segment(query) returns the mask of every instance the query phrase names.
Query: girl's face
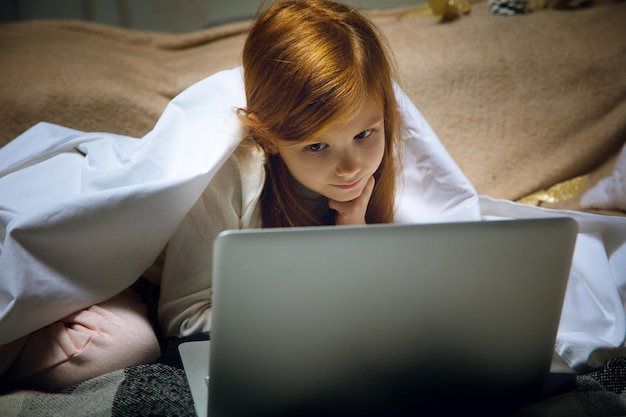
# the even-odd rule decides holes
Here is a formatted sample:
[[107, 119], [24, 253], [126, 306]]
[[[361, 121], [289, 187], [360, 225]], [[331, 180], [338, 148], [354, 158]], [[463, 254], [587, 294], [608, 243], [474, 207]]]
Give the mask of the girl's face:
[[353, 200], [360, 196], [369, 179], [380, 166], [385, 150], [384, 114], [382, 105], [377, 100], [370, 98], [363, 103], [356, 116], [352, 120], [332, 126], [320, 137], [311, 141], [306, 140], [297, 142], [278, 141], [273, 144], [274, 151], [278, 152], [293, 177], [303, 186], [331, 200], [345, 202]]

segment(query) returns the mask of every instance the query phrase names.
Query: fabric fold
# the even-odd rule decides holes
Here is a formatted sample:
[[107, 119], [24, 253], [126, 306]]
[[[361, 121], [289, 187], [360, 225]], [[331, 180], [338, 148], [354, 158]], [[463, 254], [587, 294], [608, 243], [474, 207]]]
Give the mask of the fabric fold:
[[563, 305], [556, 344], [556, 351], [574, 370], [583, 371], [595, 366], [602, 365], [591, 362], [592, 354], [597, 351], [612, 350], [619, 352], [623, 349], [626, 336], [626, 224], [626, 218], [614, 216], [605, 216], [582, 212], [550, 209], [519, 204], [509, 201], [493, 199], [486, 196], [480, 196], [481, 213], [485, 219], [555, 217], [570, 217], [577, 221], [579, 229], [570, 275]]
[[[241, 67], [215, 74], [193, 85], [171, 101], [152, 130], [141, 139], [105, 133], [87, 133], [41, 122], [0, 149], [0, 301], [0, 344], [5, 344], [84, 308], [111, 298], [132, 284], [155, 260], [183, 218], [243, 138], [244, 133], [234, 110], [245, 105]], [[548, 210], [479, 196], [419, 111], [401, 89], [396, 88], [402, 120], [401, 160], [404, 171], [398, 180], [397, 223], [416, 223], [455, 221], [475, 221], [508, 218], [567, 216], [577, 220], [580, 231], [557, 339], [557, 351], [574, 368], [583, 369], [594, 351], [623, 347], [626, 323], [626, 219], [577, 212]]]
[[245, 103], [240, 68], [206, 78], [183, 92], [170, 103], [152, 131], [140, 140], [107, 133], [85, 133], [45, 123], [37, 124], [0, 150], [0, 217], [4, 233], [0, 262], [0, 344], [7, 343], [85, 307], [108, 299], [132, 284], [154, 261], [181, 220], [213, 176], [240, 141], [241, 130], [233, 111]]

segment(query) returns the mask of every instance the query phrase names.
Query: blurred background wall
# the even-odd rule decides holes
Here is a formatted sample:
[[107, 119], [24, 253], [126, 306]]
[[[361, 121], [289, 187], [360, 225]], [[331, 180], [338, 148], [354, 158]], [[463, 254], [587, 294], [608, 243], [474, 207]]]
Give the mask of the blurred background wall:
[[[75, 19], [95, 21], [115, 26], [135, 29], [172, 32], [184, 32], [251, 18], [264, 0], [0, 0], [0, 22], [34, 19]], [[425, 2], [425, 0], [341, 0], [344, 2], [366, 10], [414, 6]]]

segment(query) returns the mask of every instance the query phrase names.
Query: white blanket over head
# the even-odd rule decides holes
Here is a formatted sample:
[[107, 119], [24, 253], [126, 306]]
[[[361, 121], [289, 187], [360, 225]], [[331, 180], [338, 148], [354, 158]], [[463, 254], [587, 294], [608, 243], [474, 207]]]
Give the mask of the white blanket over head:
[[[37, 124], [0, 150], [0, 344], [7, 343], [87, 306], [106, 300], [130, 285], [152, 264], [182, 219], [242, 139], [243, 132], [234, 110], [245, 105], [241, 68], [216, 74], [190, 87], [172, 100], [151, 132], [140, 139], [106, 133], [86, 133], [46, 123]], [[626, 282], [626, 219], [597, 216], [582, 213], [550, 211], [479, 197], [424, 119], [405, 94], [397, 90], [403, 118], [404, 170], [399, 182], [397, 222], [427, 222], [488, 219], [495, 217], [539, 217], [566, 215], [575, 217], [581, 228], [557, 342], [557, 351], [573, 366], [583, 367], [594, 350], [623, 346], [626, 330], [624, 306]]]

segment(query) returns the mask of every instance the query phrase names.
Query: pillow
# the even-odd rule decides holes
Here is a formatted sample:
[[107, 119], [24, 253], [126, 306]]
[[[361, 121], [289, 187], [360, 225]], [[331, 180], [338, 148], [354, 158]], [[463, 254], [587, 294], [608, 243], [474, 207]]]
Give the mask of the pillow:
[[580, 202], [581, 207], [588, 209], [592, 208], [599, 209], [613, 209], [626, 211], [626, 144], [621, 151], [611, 175], [602, 179], [582, 196]]

